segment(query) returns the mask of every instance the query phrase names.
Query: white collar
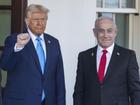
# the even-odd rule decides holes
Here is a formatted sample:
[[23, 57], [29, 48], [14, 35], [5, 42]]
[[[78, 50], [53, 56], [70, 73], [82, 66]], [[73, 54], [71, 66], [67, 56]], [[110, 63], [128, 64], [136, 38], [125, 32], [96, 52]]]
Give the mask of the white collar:
[[[105, 49], [108, 51], [108, 53], [112, 54], [114, 47], [114, 43], [109, 47]], [[97, 49], [99, 52], [103, 52], [101, 51], [105, 48], [103, 48], [99, 45], [98, 45]]]
[[[36, 35], [32, 33], [30, 29], [28, 27], [28, 32], [32, 40], [35, 41], [37, 37]], [[44, 42], [44, 35], [42, 34], [41, 33], [40, 37]]]

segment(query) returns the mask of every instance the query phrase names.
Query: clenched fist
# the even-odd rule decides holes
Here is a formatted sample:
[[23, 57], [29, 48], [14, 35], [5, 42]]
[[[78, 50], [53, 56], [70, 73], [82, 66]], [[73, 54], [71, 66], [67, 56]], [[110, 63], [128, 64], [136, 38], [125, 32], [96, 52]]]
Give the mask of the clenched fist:
[[30, 38], [30, 37], [28, 33], [22, 33], [18, 35], [17, 34], [17, 39], [16, 48], [20, 48], [23, 47], [29, 42]]

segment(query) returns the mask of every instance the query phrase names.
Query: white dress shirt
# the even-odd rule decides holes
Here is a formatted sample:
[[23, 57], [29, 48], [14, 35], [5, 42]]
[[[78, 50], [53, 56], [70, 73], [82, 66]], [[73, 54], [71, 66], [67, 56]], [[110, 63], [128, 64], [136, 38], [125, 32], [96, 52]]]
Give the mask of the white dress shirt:
[[[111, 58], [114, 47], [114, 42], [111, 46], [106, 49], [107, 51], [106, 55], [107, 59], [106, 64], [104, 76], [106, 74], [109, 63]], [[102, 51], [105, 50], [100, 46], [98, 44], [97, 51], [96, 61], [97, 59], [96, 63], [97, 61], [97, 73], [99, 69], [100, 60], [103, 53]]]
[[[37, 45], [36, 37], [37, 39], [37, 36], [36, 36], [28, 29], [29, 34], [33, 42], [35, 49]], [[45, 59], [46, 57], [46, 47], [45, 43], [44, 36], [42, 33], [40, 36], [41, 40], [42, 38], [41, 42], [45, 55]]]

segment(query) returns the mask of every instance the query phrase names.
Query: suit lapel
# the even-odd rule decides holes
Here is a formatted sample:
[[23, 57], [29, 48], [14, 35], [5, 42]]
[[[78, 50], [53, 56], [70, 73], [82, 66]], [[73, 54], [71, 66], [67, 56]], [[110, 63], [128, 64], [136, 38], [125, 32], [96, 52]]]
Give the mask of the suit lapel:
[[39, 62], [39, 60], [37, 56], [38, 56], [36, 52], [35, 48], [31, 39], [30, 39], [29, 43], [27, 45], [27, 50], [30, 54], [28, 55], [31, 55], [33, 59], [34, 62], [35, 60], [35, 64], [37, 68], [37, 70], [41, 73], [39, 74], [43, 74], [41, 72], [41, 68]]
[[[90, 51], [89, 58], [90, 60], [89, 61], [90, 67], [92, 71], [90, 72], [93, 73], [94, 77], [93, 75], [94, 79], [97, 79], [98, 83], [99, 82], [98, 78], [97, 67], [96, 61], [97, 51], [97, 46], [94, 48], [93, 49], [91, 53]], [[94, 75], [94, 74], [95, 74], [96, 75]]]
[[42, 74], [40, 65], [37, 53], [36, 52], [35, 48], [31, 39], [30, 40], [27, 46], [28, 50], [30, 54], [30, 56], [31, 54], [35, 62], [35, 64], [39, 72], [42, 76], [45, 75], [46, 72], [48, 68], [49, 63], [49, 59], [52, 59], [50, 57], [50, 53], [51, 55], [49, 48], [50, 50], [50, 46], [51, 42], [50, 39], [49, 41], [46, 34], [44, 34], [44, 38], [46, 49], [46, 60], [44, 70], [44, 74]]
[[116, 67], [116, 63], [118, 62], [121, 55], [121, 54], [117, 45], [115, 45], [114, 48], [111, 59], [110, 60], [107, 70], [104, 80], [104, 82], [108, 80], [111, 74], [112, 73], [113, 73]]
[[50, 58], [51, 60], [50, 56], [51, 58], [50, 53], [51, 55], [50, 50], [50, 46], [52, 42], [49, 40], [48, 39], [46, 34], [44, 34], [44, 37], [46, 49], [46, 61], [44, 71], [44, 75], [45, 75], [48, 69]]
[[97, 73], [96, 64], [96, 53], [95, 49], [92, 53], [91, 51], [90, 58], [90, 65], [92, 69], [93, 67], [94, 73], [96, 71]]

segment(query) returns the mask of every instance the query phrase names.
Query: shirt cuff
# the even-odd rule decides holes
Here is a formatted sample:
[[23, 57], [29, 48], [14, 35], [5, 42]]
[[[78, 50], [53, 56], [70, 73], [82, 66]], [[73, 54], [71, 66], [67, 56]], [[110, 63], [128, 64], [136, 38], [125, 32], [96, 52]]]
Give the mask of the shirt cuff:
[[17, 42], [14, 47], [14, 52], [18, 52], [22, 50], [24, 47], [25, 46], [22, 46], [18, 48], [15, 46], [17, 46]]

